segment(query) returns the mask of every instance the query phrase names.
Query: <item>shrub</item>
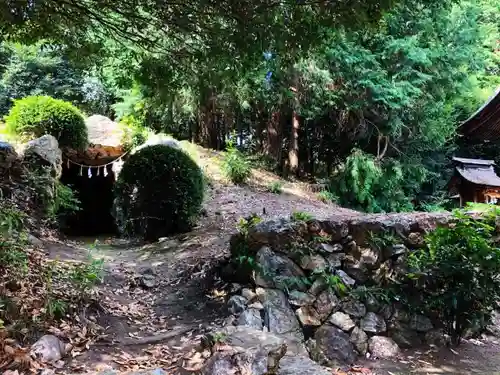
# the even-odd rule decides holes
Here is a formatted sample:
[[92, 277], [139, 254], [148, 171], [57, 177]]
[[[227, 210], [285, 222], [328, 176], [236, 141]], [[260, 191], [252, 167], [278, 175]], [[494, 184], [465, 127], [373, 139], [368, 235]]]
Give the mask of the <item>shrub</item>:
[[133, 154], [125, 163], [117, 181], [115, 189], [118, 225], [126, 235], [143, 237], [148, 240], [154, 240], [160, 237], [189, 230], [200, 211], [204, 193], [204, 184], [203, 173], [196, 163], [185, 153], [181, 150], [164, 145], [152, 145], [144, 148]]
[[300, 211], [294, 211], [291, 215], [290, 217], [292, 221], [301, 221], [306, 222], [314, 219], [314, 217], [313, 215], [306, 212]]
[[14, 134], [25, 139], [34, 139], [46, 134], [54, 136], [58, 140], [60, 147], [69, 147], [75, 149], [83, 149], [87, 147], [88, 139], [87, 130], [84, 119], [80, 111], [74, 106], [71, 103], [45, 96], [30, 96], [16, 101], [5, 119], [6, 126], [9, 133]]
[[279, 181], [276, 181], [268, 185], [268, 191], [275, 194], [281, 194], [283, 190], [283, 183]]
[[318, 201], [319, 200], [326, 203], [332, 202], [336, 202], [338, 199], [338, 197], [333, 193], [327, 190], [324, 190], [320, 192], [317, 194]]
[[416, 308], [444, 323], [445, 329], [451, 336], [453, 344], [458, 345], [465, 332], [474, 327], [484, 327], [488, 321], [490, 313], [496, 308], [500, 295], [500, 250], [495, 243], [495, 221], [499, 211], [492, 209], [479, 218], [474, 218], [459, 211], [455, 211], [456, 221], [451, 227], [442, 227], [429, 234], [427, 240], [428, 248], [412, 253], [409, 257], [408, 264], [412, 270], [409, 276], [412, 287], [419, 289], [407, 295], [420, 296], [412, 302]]
[[227, 151], [222, 161], [222, 169], [225, 177], [235, 184], [241, 184], [247, 181], [251, 174], [251, 166], [249, 162], [246, 158], [234, 145], [232, 141], [229, 141], [228, 144]]

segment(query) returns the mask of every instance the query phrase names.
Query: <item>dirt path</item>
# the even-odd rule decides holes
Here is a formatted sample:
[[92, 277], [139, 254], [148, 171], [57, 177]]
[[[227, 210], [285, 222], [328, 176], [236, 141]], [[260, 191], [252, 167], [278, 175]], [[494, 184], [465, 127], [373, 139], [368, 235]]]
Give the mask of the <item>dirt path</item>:
[[[90, 248], [94, 257], [105, 259], [106, 277], [99, 289], [100, 305], [97, 313], [89, 318], [104, 328], [104, 336], [86, 350], [68, 362], [65, 372], [91, 372], [105, 369], [134, 370], [145, 368], [163, 367], [174, 374], [186, 374], [191, 372], [182, 370], [204, 332], [222, 324], [227, 315], [224, 303], [225, 295], [222, 286], [214, 277], [213, 271], [228, 254], [229, 240], [239, 218], [255, 213], [267, 218], [290, 215], [292, 211], [306, 211], [317, 217], [354, 216], [359, 213], [292, 194], [277, 195], [250, 188], [218, 185], [212, 189], [205, 206], [206, 214], [200, 226], [190, 233], [172, 237], [151, 245], [142, 245], [111, 238], [100, 238], [95, 246], [91, 245], [95, 239], [74, 239], [70, 241], [51, 241], [46, 243], [50, 257], [68, 261], [85, 259]], [[360, 365], [379, 375], [433, 374], [471, 374], [500, 375], [500, 345], [490, 341], [481, 346], [468, 342], [458, 349], [458, 355], [449, 350], [405, 353], [398, 361], [361, 361]]]
[[485, 338], [482, 340], [472, 340], [464, 341], [456, 350], [445, 348], [434, 350], [430, 349], [423, 351], [414, 350], [404, 352], [399, 361], [363, 361], [361, 365], [372, 370], [373, 374], [380, 375], [433, 375], [437, 374], [454, 375], [470, 375], [474, 374], [483, 375], [500, 375], [500, 346], [499, 342], [492, 338]]

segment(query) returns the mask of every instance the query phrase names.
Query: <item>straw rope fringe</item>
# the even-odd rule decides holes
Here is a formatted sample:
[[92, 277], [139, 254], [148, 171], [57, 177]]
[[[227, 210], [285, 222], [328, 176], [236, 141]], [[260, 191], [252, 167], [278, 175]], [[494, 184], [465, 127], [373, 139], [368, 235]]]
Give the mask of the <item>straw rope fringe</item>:
[[103, 176], [105, 177], [108, 175], [107, 166], [115, 164], [119, 162], [126, 156], [128, 152], [126, 152], [111, 162], [101, 165], [96, 166], [84, 165], [73, 161], [66, 156], [67, 167], [69, 170], [70, 164], [72, 164], [80, 167], [80, 169], [79, 176], [83, 176], [83, 168], [87, 168], [87, 174], [88, 178], [92, 178], [92, 174], [91, 170], [93, 169], [97, 169], [97, 173], [96, 176], [100, 176], [100, 169], [103, 168]]

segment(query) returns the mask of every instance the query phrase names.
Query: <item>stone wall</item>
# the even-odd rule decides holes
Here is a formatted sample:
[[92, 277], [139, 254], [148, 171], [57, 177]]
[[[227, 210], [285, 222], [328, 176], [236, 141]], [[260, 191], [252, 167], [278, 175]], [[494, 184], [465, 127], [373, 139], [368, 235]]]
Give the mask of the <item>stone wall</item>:
[[366, 215], [343, 221], [294, 221], [290, 219], [278, 219], [260, 223], [233, 237], [231, 241], [232, 263], [225, 275], [237, 276], [238, 284], [233, 284], [234, 292], [228, 303], [232, 315], [226, 323], [230, 326], [243, 326], [277, 335], [285, 339], [296, 353], [307, 354], [322, 365], [333, 367], [353, 363], [358, 356], [388, 358], [397, 355], [400, 349], [426, 344], [443, 345], [447, 337], [440, 331], [439, 322], [433, 322], [429, 317], [409, 313], [393, 299], [388, 299], [383, 291], [406, 273], [406, 258], [410, 252], [424, 246], [424, 234], [439, 225], [446, 225], [451, 218], [448, 214], [398, 214], [394, 215]]

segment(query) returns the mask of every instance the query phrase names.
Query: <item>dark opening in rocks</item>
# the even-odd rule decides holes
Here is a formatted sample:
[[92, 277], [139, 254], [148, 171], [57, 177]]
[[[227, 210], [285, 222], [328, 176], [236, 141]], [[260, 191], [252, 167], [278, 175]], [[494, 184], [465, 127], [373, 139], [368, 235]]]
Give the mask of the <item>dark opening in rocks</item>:
[[66, 221], [64, 227], [64, 231], [67, 235], [78, 236], [91, 236], [109, 234], [109, 235], [116, 234], [117, 230], [112, 214], [113, 198], [114, 200], [113, 189], [115, 181], [115, 175], [112, 169], [112, 165], [106, 165], [107, 174], [104, 173], [104, 167], [100, 167], [98, 172], [98, 167], [94, 166], [90, 169], [91, 177], [89, 177], [89, 169], [70, 163], [68, 169], [68, 165], [64, 163], [61, 181], [64, 184], [71, 187], [80, 201], [81, 210], [69, 217]]

